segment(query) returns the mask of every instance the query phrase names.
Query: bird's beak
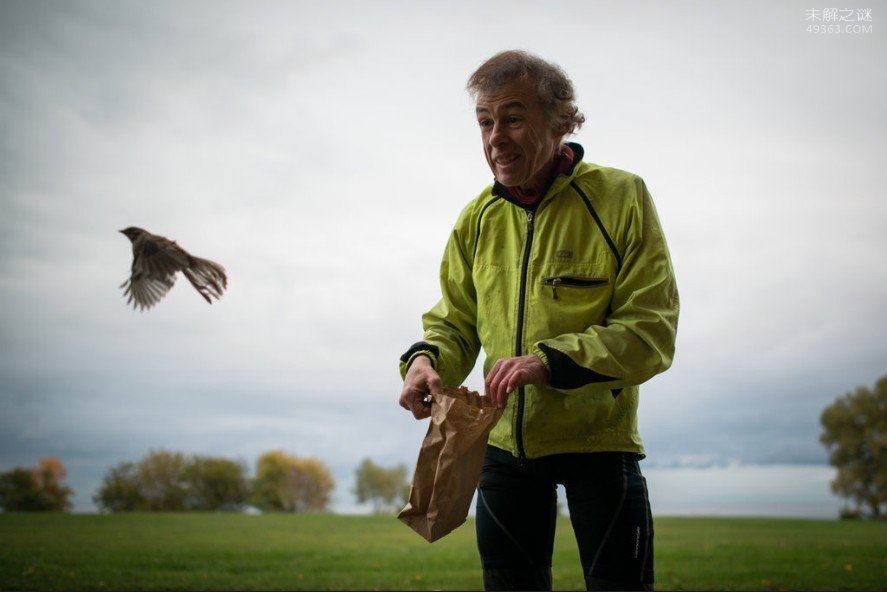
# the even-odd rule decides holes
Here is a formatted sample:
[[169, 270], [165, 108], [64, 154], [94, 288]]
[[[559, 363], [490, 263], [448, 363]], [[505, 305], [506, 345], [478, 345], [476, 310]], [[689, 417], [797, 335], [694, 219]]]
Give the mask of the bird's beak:
[[118, 232], [125, 234], [125, 231], [123, 230], [119, 230]]

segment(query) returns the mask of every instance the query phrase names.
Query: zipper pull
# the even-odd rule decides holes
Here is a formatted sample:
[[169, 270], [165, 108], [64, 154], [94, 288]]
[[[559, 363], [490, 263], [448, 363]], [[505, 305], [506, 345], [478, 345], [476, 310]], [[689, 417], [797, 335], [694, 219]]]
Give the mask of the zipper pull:
[[553, 296], [554, 300], [558, 300], [557, 290], [557, 286], [562, 282], [561, 278], [554, 278], [551, 280], [551, 284]]
[[527, 215], [528, 225], [531, 229], [533, 225], [534, 216], [534, 213], [528, 210]]

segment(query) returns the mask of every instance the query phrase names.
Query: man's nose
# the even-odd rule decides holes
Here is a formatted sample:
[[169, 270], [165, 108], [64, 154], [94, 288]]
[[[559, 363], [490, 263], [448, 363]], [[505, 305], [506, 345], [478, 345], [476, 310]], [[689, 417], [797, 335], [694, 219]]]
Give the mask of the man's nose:
[[490, 134], [489, 139], [490, 144], [494, 146], [503, 144], [507, 140], [507, 136], [505, 133], [505, 126], [499, 122], [495, 122], [492, 129]]

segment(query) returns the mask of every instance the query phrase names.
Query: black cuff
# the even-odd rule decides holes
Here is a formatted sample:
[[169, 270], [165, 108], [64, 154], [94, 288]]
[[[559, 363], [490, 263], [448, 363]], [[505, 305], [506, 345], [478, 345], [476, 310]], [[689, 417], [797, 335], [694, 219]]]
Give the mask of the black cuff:
[[400, 361], [405, 364], [418, 352], [429, 352], [435, 359], [438, 357], [440, 352], [437, 346], [424, 342], [418, 342], [414, 344], [401, 356]]
[[588, 384], [615, 381], [619, 378], [607, 376], [585, 367], [579, 365], [570, 356], [541, 342], [537, 345], [547, 358], [549, 370], [549, 383], [553, 388], [562, 389], [572, 389], [579, 388]]

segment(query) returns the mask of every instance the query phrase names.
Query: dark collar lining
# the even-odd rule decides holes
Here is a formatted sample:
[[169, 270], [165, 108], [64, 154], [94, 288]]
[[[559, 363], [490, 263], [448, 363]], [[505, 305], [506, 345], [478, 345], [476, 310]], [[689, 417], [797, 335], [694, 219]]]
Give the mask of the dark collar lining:
[[[504, 185], [495, 180], [494, 181], [492, 192], [493, 194], [502, 198], [511, 203], [528, 211], [535, 211], [541, 201], [531, 205], [524, 204], [515, 198]], [[584, 149], [579, 143], [569, 142], [566, 144], [574, 151], [574, 157], [572, 165], [568, 171], [564, 174], [571, 177], [576, 167], [582, 160], [584, 156]]]

